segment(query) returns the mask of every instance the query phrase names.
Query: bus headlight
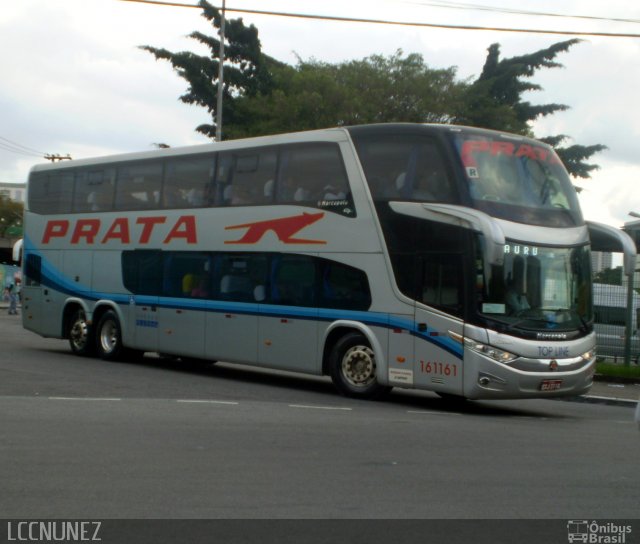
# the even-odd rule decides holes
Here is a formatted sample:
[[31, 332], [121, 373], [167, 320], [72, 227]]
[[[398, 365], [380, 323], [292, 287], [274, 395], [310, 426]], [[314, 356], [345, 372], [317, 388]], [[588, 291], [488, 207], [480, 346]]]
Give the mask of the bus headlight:
[[582, 354], [581, 356], [583, 360], [588, 361], [589, 361], [595, 358], [596, 357], [596, 353], [595, 349], [593, 349]]
[[465, 338], [464, 341], [465, 347], [471, 350], [486, 356], [498, 362], [504, 363], [508, 363], [516, 359], [517, 355], [473, 340]]

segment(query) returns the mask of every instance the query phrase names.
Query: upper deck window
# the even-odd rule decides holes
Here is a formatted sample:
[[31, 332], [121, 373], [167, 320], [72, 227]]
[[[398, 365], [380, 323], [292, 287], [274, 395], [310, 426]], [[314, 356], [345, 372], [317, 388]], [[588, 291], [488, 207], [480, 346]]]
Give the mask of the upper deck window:
[[29, 211], [39, 214], [75, 213], [186, 208], [285, 204], [318, 208], [353, 218], [356, 213], [347, 173], [339, 145], [332, 142], [309, 142], [245, 148], [212, 153], [121, 162], [110, 161], [108, 167], [103, 165], [71, 167], [61, 171], [32, 173], [29, 184]]
[[455, 148], [462, 163], [469, 192], [475, 207], [495, 217], [523, 223], [553, 227], [566, 227], [580, 225], [583, 220], [580, 212], [575, 190], [571, 184], [560, 159], [550, 147], [523, 139], [476, 132], [463, 132], [454, 137]]
[[356, 142], [359, 156], [374, 200], [401, 200], [458, 203], [458, 194], [441, 148], [435, 139], [423, 135], [386, 133], [384, 134], [359, 138]]

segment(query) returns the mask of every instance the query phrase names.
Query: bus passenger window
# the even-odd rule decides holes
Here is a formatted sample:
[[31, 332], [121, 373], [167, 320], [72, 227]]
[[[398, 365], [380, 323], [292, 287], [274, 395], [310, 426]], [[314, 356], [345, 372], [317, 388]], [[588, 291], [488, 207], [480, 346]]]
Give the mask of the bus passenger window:
[[214, 196], [211, 191], [213, 176], [215, 169], [215, 156], [195, 159], [170, 159], [165, 166], [165, 173], [162, 194], [162, 204], [164, 208], [187, 208], [207, 206], [214, 203]]
[[322, 277], [322, 306], [330, 308], [354, 310], [367, 310], [371, 303], [371, 292], [366, 274], [362, 271], [344, 264], [329, 261], [325, 261]]
[[231, 175], [231, 183], [225, 186], [223, 193], [223, 199], [225, 203], [236, 206], [245, 205], [252, 205], [270, 203], [272, 199], [272, 191], [269, 187], [269, 181], [275, 179], [277, 159], [277, 153], [275, 148], [258, 148], [234, 155], [234, 163]]
[[113, 209], [115, 182], [115, 170], [108, 168], [103, 170], [85, 171], [78, 172], [76, 179], [73, 210], [76, 212], [107, 211]]
[[317, 207], [354, 215], [348, 180], [339, 147], [334, 143], [324, 143], [297, 144], [284, 147], [281, 153], [281, 163], [276, 193], [276, 202], [286, 204], [304, 203], [305, 205]]
[[71, 207], [74, 182], [74, 173], [72, 171], [50, 174], [33, 174], [28, 193], [29, 211], [36, 213], [51, 214], [67, 213], [71, 211]]
[[165, 296], [189, 298], [205, 298], [209, 296], [211, 280], [210, 269], [210, 257], [208, 253], [188, 252], [176, 252], [164, 253], [164, 279], [163, 292]]
[[275, 304], [298, 306], [315, 306], [316, 269], [314, 261], [311, 257], [287, 255], [282, 255], [275, 263], [274, 269], [271, 280], [271, 302]]
[[450, 311], [456, 315], [460, 315], [463, 300], [462, 291], [461, 274], [462, 264], [457, 256], [442, 254], [429, 254], [424, 257], [423, 273], [421, 281], [421, 293], [420, 300], [425, 304]]
[[218, 273], [217, 287], [219, 299], [240, 302], [261, 302], [265, 297], [264, 287], [267, 282], [267, 256], [256, 254], [224, 254], [219, 256], [216, 266]]
[[115, 208], [118, 210], [132, 210], [156, 208], [159, 202], [161, 189], [162, 165], [159, 161], [154, 161], [139, 165], [129, 166], [122, 166], [118, 168], [118, 172], [115, 201]]
[[441, 147], [435, 139], [410, 135], [387, 134], [383, 136], [363, 137], [355, 142], [360, 160], [362, 164], [372, 196], [374, 200], [409, 200], [454, 203], [458, 201], [457, 191], [454, 181], [447, 171], [445, 158]]

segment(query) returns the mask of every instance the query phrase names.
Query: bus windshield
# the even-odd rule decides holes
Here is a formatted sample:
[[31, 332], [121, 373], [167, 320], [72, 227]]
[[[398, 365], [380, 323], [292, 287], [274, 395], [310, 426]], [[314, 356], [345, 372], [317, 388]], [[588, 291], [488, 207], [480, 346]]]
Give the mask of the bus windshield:
[[471, 131], [455, 135], [455, 146], [465, 171], [468, 188], [474, 207], [493, 216], [522, 223], [554, 227], [568, 227], [581, 225], [583, 221], [575, 191], [559, 158], [550, 147], [512, 137], [478, 135]]
[[590, 253], [588, 247], [570, 248], [536, 247], [507, 242], [505, 246], [504, 265], [490, 267], [488, 272], [483, 268], [482, 260], [478, 259], [477, 280], [479, 312], [485, 318], [500, 322], [514, 329], [575, 330], [587, 328], [592, 320], [592, 309], [590, 283]]

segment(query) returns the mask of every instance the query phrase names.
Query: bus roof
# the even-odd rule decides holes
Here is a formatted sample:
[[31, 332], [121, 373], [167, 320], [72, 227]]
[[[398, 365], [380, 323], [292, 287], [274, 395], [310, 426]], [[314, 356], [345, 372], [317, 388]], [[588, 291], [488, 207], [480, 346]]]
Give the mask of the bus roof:
[[60, 170], [82, 166], [100, 165], [166, 157], [186, 156], [194, 154], [212, 153], [221, 151], [298, 142], [323, 141], [340, 142], [348, 139], [347, 133], [361, 136], [383, 132], [438, 132], [442, 133], [469, 132], [481, 133], [521, 141], [534, 142], [538, 145], [547, 145], [527, 137], [483, 128], [442, 124], [396, 123], [380, 123], [375, 124], [341, 127], [240, 139], [194, 145], [118, 154], [82, 159], [38, 164], [32, 167], [31, 172], [38, 172], [52, 170]]

